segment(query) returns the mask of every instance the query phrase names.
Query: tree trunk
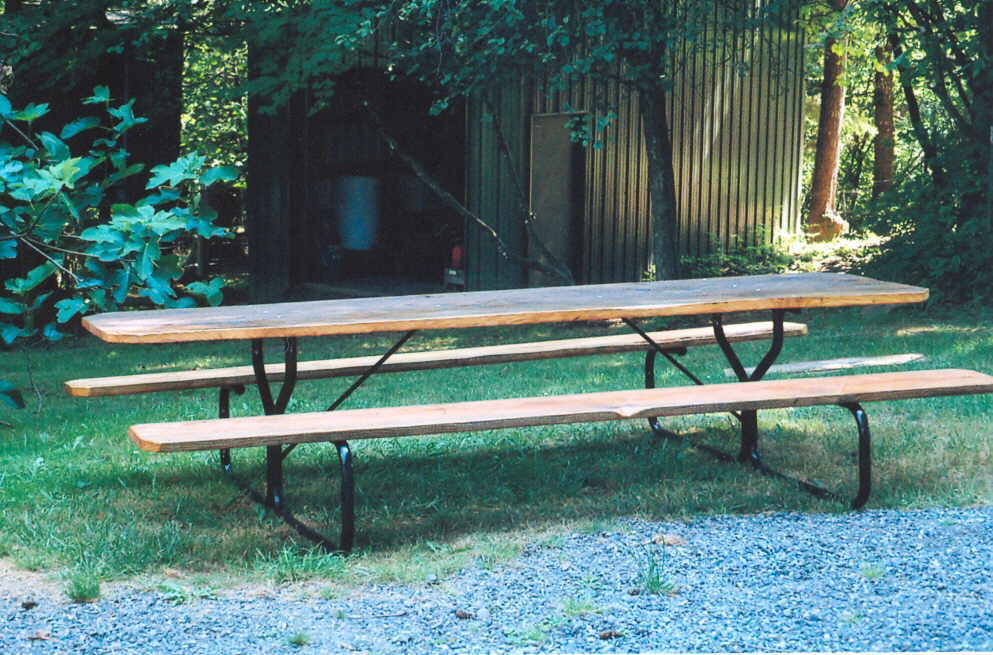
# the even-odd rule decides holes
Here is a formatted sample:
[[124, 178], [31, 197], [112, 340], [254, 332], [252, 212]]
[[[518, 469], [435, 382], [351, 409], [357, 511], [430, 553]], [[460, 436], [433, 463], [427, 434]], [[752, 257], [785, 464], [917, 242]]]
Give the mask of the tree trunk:
[[874, 94], [873, 98], [874, 122], [877, 132], [873, 142], [874, 150], [873, 178], [872, 195], [874, 199], [892, 187], [894, 174], [895, 152], [894, 95], [893, 72], [885, 68], [892, 60], [892, 53], [889, 48], [877, 47], [874, 52], [878, 66], [874, 76]]
[[679, 271], [677, 233], [678, 217], [674, 185], [673, 156], [665, 105], [665, 93], [660, 87], [641, 91], [640, 100], [648, 161], [648, 171], [652, 221], [653, 253], [656, 280], [678, 279]]
[[[842, 233], [848, 226], [836, 211], [837, 178], [840, 158], [841, 134], [845, 103], [845, 89], [842, 83], [845, 63], [843, 43], [829, 37], [825, 42], [824, 71], [821, 92], [821, 100], [814, 168], [810, 196], [811, 200], [807, 224], [807, 230], [815, 240], [830, 240]], [[850, 0], [830, 0], [834, 11], [842, 11], [848, 4]]]

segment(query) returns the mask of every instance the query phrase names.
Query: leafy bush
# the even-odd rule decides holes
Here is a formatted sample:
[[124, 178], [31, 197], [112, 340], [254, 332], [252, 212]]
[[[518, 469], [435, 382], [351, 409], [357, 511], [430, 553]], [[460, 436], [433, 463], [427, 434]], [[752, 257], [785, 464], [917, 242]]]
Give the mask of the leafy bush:
[[681, 260], [682, 278], [716, 277], [786, 272], [795, 266], [795, 257], [791, 254], [783, 243], [778, 242], [769, 244], [760, 236], [755, 244], [747, 243], [740, 239], [735, 239], [729, 249], [719, 244], [709, 253], [698, 256], [684, 256]]
[[[106, 119], [85, 115], [63, 126], [59, 134], [32, 131], [33, 124], [48, 112], [48, 105], [31, 104], [16, 110], [6, 96], [0, 95], [0, 271], [4, 278], [0, 295], [0, 344], [11, 345], [18, 339], [39, 338], [56, 341], [64, 336], [66, 324], [82, 314], [95, 311], [112, 311], [134, 302], [169, 307], [191, 307], [201, 302], [220, 304], [222, 279], [187, 284], [181, 294], [176, 287], [185, 265], [179, 247], [197, 237], [209, 238], [227, 235], [225, 230], [214, 226], [215, 213], [199, 201], [202, 190], [218, 181], [235, 179], [239, 173], [232, 167], [205, 168], [205, 158], [193, 153], [152, 169], [142, 197], [127, 203], [127, 180], [144, 172], [144, 164], [129, 162], [123, 136], [133, 127], [146, 121], [133, 112], [134, 101], [115, 106], [106, 87], [97, 87], [84, 104], [102, 106]], [[11, 386], [0, 381], [0, 399], [17, 407], [24, 404]], [[87, 135], [93, 135], [84, 147], [80, 143]]]
[[993, 282], [993, 235], [986, 205], [984, 172], [971, 169], [966, 159], [955, 159], [957, 150], [950, 145], [941, 160], [951, 173], [939, 187], [922, 167], [901, 180], [900, 184], [867, 209], [866, 225], [889, 238], [881, 251], [861, 269], [867, 274], [930, 287], [932, 302], [955, 302], [983, 301], [989, 298]]

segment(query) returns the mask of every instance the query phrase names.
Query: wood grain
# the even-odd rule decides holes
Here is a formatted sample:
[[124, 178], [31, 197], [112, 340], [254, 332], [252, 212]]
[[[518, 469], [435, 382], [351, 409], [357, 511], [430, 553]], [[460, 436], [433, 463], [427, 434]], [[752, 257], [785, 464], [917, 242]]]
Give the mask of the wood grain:
[[795, 407], [993, 392], [993, 377], [969, 370], [945, 369], [755, 382], [525, 398], [297, 414], [135, 425], [129, 429], [129, 436], [145, 451], [170, 452], [339, 440], [353, 440], [459, 432], [553, 424], [615, 420], [759, 409]]
[[[382, 373], [504, 363], [543, 359], [606, 354], [647, 350], [648, 346], [640, 336], [632, 332], [600, 337], [508, 344], [482, 347], [394, 354], [381, 369]], [[255, 384], [255, 376], [251, 366], [220, 368], [71, 380], [64, 383], [65, 390], [73, 397], [95, 397]], [[299, 362], [298, 380], [361, 375], [378, 360], [379, 355]], [[713, 330], [709, 327], [650, 332], [650, 336], [664, 348], [691, 347], [715, 344]], [[733, 342], [770, 338], [772, 333], [771, 321], [725, 325], [726, 336]], [[283, 381], [285, 372], [283, 363], [266, 365], [267, 377], [273, 381]], [[801, 336], [807, 333], [806, 324], [786, 322], [783, 327], [785, 336]]]
[[125, 343], [156, 343], [342, 334], [505, 325], [736, 312], [757, 310], [915, 303], [928, 299], [927, 289], [838, 273], [795, 274], [558, 287], [254, 305], [107, 313], [84, 318], [84, 327], [105, 341]]
[[[926, 359], [923, 354], [915, 353], [905, 353], [895, 355], [850, 357], [825, 360], [793, 362], [773, 365], [768, 369], [768, 373], [776, 374], [791, 373], [810, 373], [866, 367], [896, 366]], [[723, 372], [727, 376], [732, 377], [736, 375], [733, 369], [725, 368]], [[746, 367], [745, 371], [750, 374], [755, 369]]]

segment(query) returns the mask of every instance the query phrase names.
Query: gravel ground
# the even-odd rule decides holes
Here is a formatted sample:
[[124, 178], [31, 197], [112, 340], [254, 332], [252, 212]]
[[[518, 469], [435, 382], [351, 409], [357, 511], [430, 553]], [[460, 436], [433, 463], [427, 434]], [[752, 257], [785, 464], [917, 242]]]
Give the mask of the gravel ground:
[[[190, 655], [313, 653], [539, 652], [942, 651], [993, 651], [993, 507], [900, 512], [874, 511], [836, 515], [774, 514], [701, 518], [687, 522], [650, 523], [625, 520], [617, 532], [572, 535], [529, 546], [518, 559], [498, 568], [472, 567], [438, 583], [419, 586], [373, 586], [354, 589], [347, 597], [330, 600], [301, 599], [284, 590], [257, 597], [234, 594], [174, 606], [163, 594], [126, 590], [89, 605], [41, 599], [36, 607], [24, 610], [21, 602], [31, 591], [0, 597], [0, 653]], [[289, 642], [294, 634], [310, 642], [300, 647]], [[662, 593], [645, 593], [646, 584]]]

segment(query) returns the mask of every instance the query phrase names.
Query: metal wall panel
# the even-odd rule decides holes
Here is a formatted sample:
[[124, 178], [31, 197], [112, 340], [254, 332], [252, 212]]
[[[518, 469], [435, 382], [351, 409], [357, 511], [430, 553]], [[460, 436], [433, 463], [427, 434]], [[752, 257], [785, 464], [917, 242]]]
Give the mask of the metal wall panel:
[[[758, 33], [684, 44], [674, 51], [676, 73], [668, 117], [672, 135], [679, 216], [678, 241], [682, 254], [698, 255], [739, 244], [765, 242], [799, 231], [800, 160], [802, 145], [803, 34], [789, 21]], [[507, 134], [528, 134], [528, 115], [586, 112], [592, 124], [601, 117], [594, 98], [606, 97], [617, 115], [601, 136], [600, 146], [586, 148], [586, 177], [580, 262], [576, 275], [578, 282], [593, 283], [641, 279], [650, 262], [651, 238], [647, 162], [637, 97], [612, 85], [582, 81], [554, 91], [541, 83], [533, 88], [508, 89], [501, 94], [507, 111], [501, 122]], [[478, 123], [482, 113], [469, 112], [467, 130], [479, 134], [467, 159], [467, 179], [475, 179], [477, 185], [467, 185], [467, 198], [473, 210], [494, 218], [515, 242], [523, 245], [522, 230], [501, 206], [504, 193], [513, 194], [504, 175], [508, 171], [495, 160], [495, 144], [483, 138], [493, 127]], [[468, 227], [467, 240], [477, 244], [469, 277], [470, 288], [512, 286], [505, 264], [493, 259], [489, 242], [472, 236], [475, 228]], [[525, 143], [514, 164], [523, 172], [529, 160], [540, 161], [540, 153], [527, 153]], [[507, 97], [519, 94], [525, 106], [519, 109]]]
[[[682, 254], [698, 255], [738, 243], [752, 244], [799, 231], [800, 162], [802, 147], [803, 33], [788, 21], [779, 27], [768, 27], [760, 34], [683, 44], [674, 50], [676, 69], [668, 116], [673, 146], [677, 202], [679, 214], [678, 241]], [[526, 198], [532, 158], [529, 140], [531, 115], [586, 112], [593, 125], [601, 116], [595, 99], [607, 97], [617, 114], [601, 135], [599, 147], [586, 147], [579, 252], [576, 277], [582, 284], [641, 279], [650, 264], [651, 238], [648, 167], [637, 97], [611, 84], [597, 84], [582, 79], [554, 92], [544, 84], [507, 88], [493, 94], [489, 105], [474, 97], [466, 105], [465, 201], [468, 208], [492, 226], [513, 253], [525, 254], [527, 243], [520, 210], [521, 188]], [[521, 287], [528, 278], [520, 262], [501, 256], [491, 236], [470, 222], [465, 229], [467, 289]], [[381, 147], [372, 135], [354, 133], [349, 152]], [[379, 42], [350, 64], [356, 67], [378, 67]], [[503, 153], [490, 115], [494, 107], [508, 141], [509, 156]], [[750, 70], [740, 75], [740, 61]]]

